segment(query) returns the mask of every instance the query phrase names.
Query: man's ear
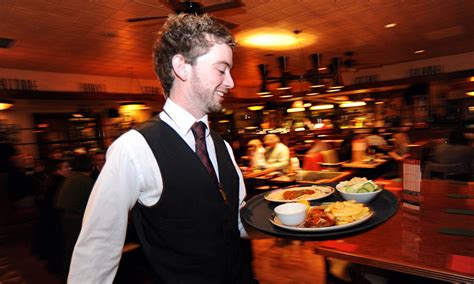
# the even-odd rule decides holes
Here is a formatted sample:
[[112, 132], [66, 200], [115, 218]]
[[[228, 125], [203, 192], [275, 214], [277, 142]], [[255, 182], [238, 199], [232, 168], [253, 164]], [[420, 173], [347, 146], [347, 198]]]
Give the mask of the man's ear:
[[186, 81], [189, 74], [188, 75], [188, 70], [186, 61], [184, 57], [180, 54], [177, 54], [173, 56], [172, 61], [173, 71], [176, 77], [183, 81]]

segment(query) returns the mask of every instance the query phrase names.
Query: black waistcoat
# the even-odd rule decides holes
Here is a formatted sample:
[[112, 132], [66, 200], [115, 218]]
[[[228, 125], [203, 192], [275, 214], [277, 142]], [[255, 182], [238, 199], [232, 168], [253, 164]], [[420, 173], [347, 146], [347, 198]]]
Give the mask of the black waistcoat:
[[137, 203], [132, 212], [133, 221], [142, 246], [159, 283], [235, 283], [240, 272], [241, 258], [239, 246], [238, 215], [238, 202], [239, 182], [237, 173], [222, 138], [217, 133], [210, 131], [215, 145], [219, 171], [219, 177], [228, 198], [228, 204], [224, 203], [215, 180], [208, 172], [197, 155], [170, 126], [158, 119], [158, 120], [138, 130], [144, 136], [158, 163], [163, 179], [163, 189], [160, 199], [155, 205], [147, 207]]

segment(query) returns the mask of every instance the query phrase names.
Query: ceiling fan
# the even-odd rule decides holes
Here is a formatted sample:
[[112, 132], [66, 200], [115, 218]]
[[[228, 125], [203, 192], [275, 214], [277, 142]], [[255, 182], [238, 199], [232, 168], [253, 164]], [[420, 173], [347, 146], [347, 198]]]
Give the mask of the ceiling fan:
[[[190, 13], [199, 15], [207, 13], [211, 13], [219, 11], [237, 8], [242, 7], [243, 3], [239, 0], [232, 0], [227, 2], [206, 6], [198, 2], [188, 1], [183, 2], [174, 0], [163, 1], [164, 5], [165, 4], [177, 14], [182, 13]], [[168, 18], [168, 16], [148, 16], [146, 17], [130, 18], [126, 20], [129, 22], [138, 22], [151, 20], [164, 19]], [[221, 19], [213, 18], [215, 20], [221, 23], [230, 29], [235, 28], [237, 24], [222, 20]]]
[[354, 58], [355, 51], [346, 51], [344, 52], [344, 56], [342, 59], [342, 65], [346, 70], [353, 71], [357, 71], [358, 69], [369, 68], [380, 67], [380, 65], [367, 63], [364, 63]]

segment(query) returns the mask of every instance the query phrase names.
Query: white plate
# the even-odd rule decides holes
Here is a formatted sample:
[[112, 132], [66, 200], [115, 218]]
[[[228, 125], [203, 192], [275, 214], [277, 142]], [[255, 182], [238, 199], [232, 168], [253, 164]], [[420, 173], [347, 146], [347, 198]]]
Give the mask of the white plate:
[[308, 232], [325, 232], [339, 230], [355, 226], [364, 222], [371, 218], [374, 214], [372, 210], [371, 209], [369, 214], [363, 218], [353, 222], [345, 224], [326, 227], [313, 228], [309, 228], [283, 225], [275, 215], [271, 216], [269, 220], [274, 225], [281, 228], [293, 231]]
[[[297, 186], [284, 188], [271, 191], [264, 195], [264, 198], [269, 201], [285, 203], [286, 202], [294, 202], [300, 200], [308, 200], [308, 201], [321, 199], [326, 197], [334, 193], [335, 191], [334, 187], [326, 186], [311, 185], [309, 186]], [[296, 199], [281, 199], [282, 194], [286, 191], [301, 190], [305, 190], [308, 189], [315, 190], [315, 194], [311, 195], [303, 195]]]

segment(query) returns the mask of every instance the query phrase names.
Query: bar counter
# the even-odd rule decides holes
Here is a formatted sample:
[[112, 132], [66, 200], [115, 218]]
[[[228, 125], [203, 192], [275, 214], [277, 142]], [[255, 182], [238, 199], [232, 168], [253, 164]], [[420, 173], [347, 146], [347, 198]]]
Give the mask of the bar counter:
[[393, 216], [379, 225], [353, 235], [331, 238], [320, 240], [316, 234], [313, 240], [306, 240], [303, 245], [314, 247], [315, 253], [320, 255], [333, 257], [359, 264], [445, 281], [459, 283], [474, 283], [474, 183], [461, 183], [439, 180], [422, 180], [421, 187], [422, 203], [419, 211], [406, 208], [401, 205]]

